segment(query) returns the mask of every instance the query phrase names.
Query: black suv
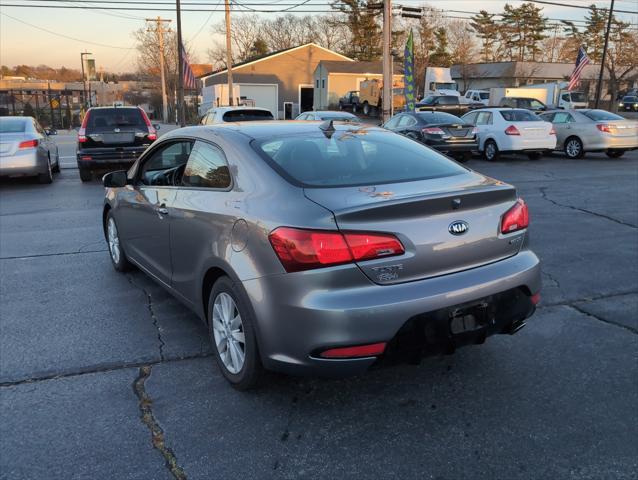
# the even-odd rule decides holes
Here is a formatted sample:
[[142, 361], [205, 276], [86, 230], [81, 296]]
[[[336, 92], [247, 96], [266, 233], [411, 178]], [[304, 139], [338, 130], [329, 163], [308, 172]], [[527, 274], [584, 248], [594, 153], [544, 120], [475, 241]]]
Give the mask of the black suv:
[[84, 118], [78, 133], [78, 147], [77, 160], [81, 181], [86, 182], [91, 180], [93, 171], [109, 169], [119, 169], [124, 165], [131, 165], [151, 143], [157, 139], [156, 129], [160, 126], [153, 126], [145, 112], [140, 107], [93, 107], [88, 110]]

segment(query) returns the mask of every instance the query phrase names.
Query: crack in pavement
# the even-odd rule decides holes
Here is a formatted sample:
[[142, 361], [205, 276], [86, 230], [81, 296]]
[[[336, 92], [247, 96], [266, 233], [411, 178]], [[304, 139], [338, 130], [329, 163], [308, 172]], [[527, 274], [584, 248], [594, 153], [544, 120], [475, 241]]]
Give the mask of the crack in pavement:
[[147, 426], [151, 434], [152, 446], [161, 453], [166, 463], [166, 466], [176, 480], [186, 480], [187, 478], [183, 468], [178, 464], [177, 459], [174, 453], [166, 444], [164, 432], [154, 416], [152, 409], [152, 400], [146, 391], [145, 386], [145, 382], [151, 376], [152, 366], [142, 366], [139, 370], [139, 374], [133, 384], [133, 390], [138, 399], [139, 408], [141, 416], [142, 423]]
[[634, 334], [638, 335], [638, 330], [632, 327], [627, 325], [621, 324], [611, 321], [599, 316], [587, 311], [580, 307], [576, 305], [571, 304], [567, 306], [580, 313], [599, 321], [603, 323], [624, 329]]
[[546, 271], [542, 269], [541, 268], [541, 273], [547, 277], [548, 277], [550, 281], [554, 283], [553, 287], [554, 286], [560, 289], [561, 288], [560, 283], [553, 275]]
[[162, 337], [161, 330], [156, 316], [153, 309], [152, 297], [150, 293], [143, 287], [135, 283], [130, 275], [127, 275], [127, 278], [130, 284], [142, 291], [146, 295], [147, 299], [147, 307], [149, 311], [151, 318], [153, 324], [157, 332], [157, 336], [159, 344], [158, 346], [160, 358], [160, 360], [164, 361], [164, 348], [166, 345]]
[[623, 225], [631, 228], [638, 229], [638, 225], [631, 224], [607, 215], [571, 205], [561, 203], [549, 198], [546, 191], [548, 187], [539, 187], [539, 190], [543, 199], [557, 206], [567, 208], [601, 218]]
[[[0, 260], [5, 260], [24, 259], [46, 257], [73, 255], [108, 252], [108, 249], [101, 249], [97, 250], [91, 250], [68, 252], [64, 252], [44, 254], [36, 254], [30, 255], [14, 256], [0, 257]], [[84, 248], [83, 246], [79, 249]]]
[[54, 373], [33, 377], [29, 377], [16, 380], [4, 381], [0, 381], [0, 388], [17, 386], [45, 381], [61, 379], [99, 373], [104, 373], [131, 368], [139, 368], [145, 366], [157, 365], [175, 362], [192, 360], [212, 357], [213, 353], [201, 353], [192, 355], [167, 357], [162, 360], [159, 359], [150, 361], [130, 362], [125, 362], [114, 364], [105, 364], [59, 373]]

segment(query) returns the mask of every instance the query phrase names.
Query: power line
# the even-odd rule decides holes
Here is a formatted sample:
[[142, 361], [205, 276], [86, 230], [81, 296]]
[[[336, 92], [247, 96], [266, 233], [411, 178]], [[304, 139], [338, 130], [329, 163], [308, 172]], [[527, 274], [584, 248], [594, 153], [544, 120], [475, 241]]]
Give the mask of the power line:
[[13, 20], [50, 34], [87, 44], [90, 44], [107, 48], [127, 50], [132, 50], [135, 48], [133, 47], [114, 46], [77, 38], [66, 35], [43, 28], [12, 16], [7, 14], [3, 12], [0, 12], [0, 15], [10, 18]]

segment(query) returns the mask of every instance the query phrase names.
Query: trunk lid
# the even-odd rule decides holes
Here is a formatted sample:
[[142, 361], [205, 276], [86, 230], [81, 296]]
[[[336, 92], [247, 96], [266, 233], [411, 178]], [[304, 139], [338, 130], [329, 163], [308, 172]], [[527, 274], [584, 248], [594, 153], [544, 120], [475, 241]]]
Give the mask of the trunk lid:
[[26, 133], [4, 133], [0, 134], [0, 156], [10, 156], [15, 154], [18, 149], [19, 144], [24, 141], [35, 139], [38, 139], [35, 135]]
[[536, 138], [547, 137], [552, 127], [552, 124], [547, 122], [541, 121], [536, 121], [532, 122], [514, 122], [514, 124], [519, 131], [522, 137], [529, 138]]
[[[500, 235], [500, 218], [513, 205], [517, 197], [514, 187], [470, 171], [463, 174], [434, 179], [363, 187], [304, 188], [306, 197], [332, 211], [339, 229], [344, 230], [391, 233], [397, 236], [405, 247], [405, 255], [358, 262], [358, 266], [374, 282], [380, 284], [394, 284], [447, 274], [476, 267], [515, 255], [521, 247], [524, 231]], [[467, 226], [467, 230], [459, 234], [458, 224]]]
[[612, 121], [597, 122], [599, 123], [603, 123], [608, 125], [611, 131], [610, 135], [617, 137], [630, 137], [638, 135], [638, 122], [630, 120], [616, 120]]
[[438, 126], [444, 131], [446, 135], [449, 135], [453, 139], [471, 139], [474, 137], [473, 130], [473, 125], [463, 124], [446, 124]]

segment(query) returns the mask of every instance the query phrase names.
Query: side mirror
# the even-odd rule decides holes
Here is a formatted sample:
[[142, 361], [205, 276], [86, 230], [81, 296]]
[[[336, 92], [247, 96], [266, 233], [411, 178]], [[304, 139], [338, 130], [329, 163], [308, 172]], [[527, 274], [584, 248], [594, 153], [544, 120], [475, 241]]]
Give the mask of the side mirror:
[[108, 173], [103, 176], [103, 183], [104, 187], [109, 188], [120, 188], [125, 187], [128, 181], [127, 176], [127, 171], [123, 170]]
[[45, 133], [49, 136], [53, 135], [57, 135], [57, 130], [56, 130], [52, 128], [50, 129], [44, 129]]
[[160, 130], [160, 124], [155, 124], [153, 125], [156, 130]]

